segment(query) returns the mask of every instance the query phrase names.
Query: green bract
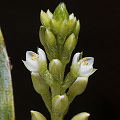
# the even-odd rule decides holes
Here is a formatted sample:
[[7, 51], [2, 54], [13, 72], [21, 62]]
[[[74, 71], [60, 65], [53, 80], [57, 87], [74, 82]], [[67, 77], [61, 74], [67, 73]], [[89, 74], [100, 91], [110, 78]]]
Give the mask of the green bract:
[[[75, 97], [83, 93], [87, 85], [88, 81], [88, 77], [94, 73], [97, 70], [93, 68], [94, 58], [92, 57], [88, 57], [82, 58], [82, 52], [80, 53], [76, 53], [73, 57], [72, 64], [70, 68], [70, 71], [65, 77], [64, 74], [67, 63], [69, 63], [73, 50], [74, 50], [78, 40], [78, 36], [80, 29], [80, 23], [74, 15], [73, 13], [69, 15], [69, 14], [64, 3], [60, 3], [57, 7], [53, 13], [48, 10], [47, 10], [46, 14], [45, 12], [41, 10], [40, 17], [40, 18], [42, 25], [40, 28], [39, 35], [41, 44], [44, 46], [45, 52], [40, 48], [39, 47], [38, 54], [37, 54], [31, 51], [27, 52], [26, 55], [26, 61], [24, 61], [24, 63], [28, 70], [32, 72], [31, 74], [32, 78], [33, 85], [35, 89], [42, 97], [47, 108], [50, 113], [51, 117], [51, 120], [63, 120], [63, 119], [69, 108], [69, 106]], [[40, 113], [36, 112], [32, 112], [32, 120], [45, 120], [45, 119]], [[88, 114], [84, 113], [85, 114], [81, 113], [71, 119], [74, 120], [87, 120], [88, 116]], [[49, 61], [49, 63], [48, 63], [46, 58], [46, 54]]]

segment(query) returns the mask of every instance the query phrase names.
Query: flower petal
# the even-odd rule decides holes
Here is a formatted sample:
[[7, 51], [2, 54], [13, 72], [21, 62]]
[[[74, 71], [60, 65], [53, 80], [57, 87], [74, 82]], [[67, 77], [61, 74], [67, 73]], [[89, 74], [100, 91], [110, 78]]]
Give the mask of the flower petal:
[[[34, 59], [33, 54], [37, 55], [35, 56], [38, 57], [38, 54], [34, 53], [36, 52], [31, 51], [27, 51], [26, 54], [26, 61], [23, 61], [23, 62], [28, 70], [31, 71], [36, 71], [34, 72], [38, 71], [39, 66], [38, 63], [37, 59]], [[31, 59], [32, 57], [33, 59], [34, 60]]]
[[46, 55], [44, 51], [40, 48], [38, 48], [39, 59], [45, 62], [47, 62], [46, 57]]
[[34, 53], [38, 58], [38, 56], [35, 52], [31, 51], [27, 51], [26, 54], [26, 62], [27, 60], [31, 60], [31, 59], [33, 56]]
[[93, 69], [91, 73], [89, 74], [91, 75], [98, 69]]
[[82, 51], [80, 54], [79, 52], [77, 53], [73, 56], [72, 65], [79, 63], [78, 62], [82, 57]]
[[23, 61], [24, 64], [29, 71], [32, 71], [37, 72], [37, 68], [34, 66], [33, 66], [26, 61]]
[[91, 66], [81, 65], [79, 69], [79, 76], [89, 76], [93, 70], [93, 67]]
[[84, 57], [88, 60], [85, 61], [89, 64], [86, 66], [93, 66], [94, 60], [94, 58], [92, 57]]

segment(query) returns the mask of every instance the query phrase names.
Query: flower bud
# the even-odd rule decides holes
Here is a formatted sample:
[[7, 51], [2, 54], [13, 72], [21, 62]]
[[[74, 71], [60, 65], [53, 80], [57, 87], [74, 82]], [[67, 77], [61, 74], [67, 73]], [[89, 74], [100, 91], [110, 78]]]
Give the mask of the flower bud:
[[31, 110], [32, 120], [47, 120], [42, 114], [36, 111]]
[[76, 18], [74, 17], [74, 13], [73, 13], [69, 15], [69, 20]]
[[76, 24], [76, 26], [73, 32], [75, 35], [77, 37], [79, 33], [80, 29], [80, 21], [78, 20]]
[[[53, 33], [47, 29], [45, 32], [45, 41], [47, 45], [48, 51], [47, 53], [49, 53], [50, 57], [53, 59], [59, 58], [58, 57], [58, 51], [56, 43], [56, 39]], [[48, 55], [49, 54], [47, 54], [47, 55]]]
[[62, 68], [62, 64], [60, 60], [58, 59], [54, 59], [50, 62], [49, 66], [49, 70], [52, 75], [59, 75], [61, 72]]
[[83, 112], [81, 113], [80, 113], [74, 116], [71, 120], [88, 120], [88, 117], [91, 115], [89, 113]]
[[53, 111], [57, 113], [61, 113], [65, 111], [69, 105], [69, 101], [67, 96], [65, 95], [58, 95], [54, 97], [52, 101], [52, 105]]
[[69, 90], [67, 94], [69, 94], [67, 95], [71, 94], [75, 96], [82, 94], [86, 88], [88, 81], [88, 77], [78, 77], [75, 82], [70, 86], [72, 87], [69, 87]]
[[66, 6], [64, 3], [60, 3], [56, 8], [54, 12], [53, 17], [57, 22], [61, 22], [65, 20], [69, 21], [67, 20], [69, 20], [69, 15], [67, 11]]
[[63, 45], [65, 41], [66, 37], [68, 33], [68, 29], [69, 30], [67, 21], [63, 21], [59, 28], [59, 33], [57, 37], [57, 42], [61, 45]]
[[41, 44], [43, 45], [47, 54], [48, 59], [51, 60], [52, 58], [49, 52], [49, 50], [45, 40], [45, 32], [46, 30], [44, 26], [41, 26], [40, 28], [39, 35]]
[[47, 45], [51, 50], [54, 46], [55, 48], [56, 43], [56, 39], [53, 33], [47, 29], [45, 32], [45, 40]]
[[71, 34], [74, 29], [75, 29], [77, 21], [75, 16], [73, 19], [69, 20], [68, 24], [69, 28], [69, 34]]
[[46, 30], [42, 25], [40, 28], [39, 35], [41, 44], [45, 47], [46, 46], [45, 39], [45, 30]]
[[32, 80], [34, 88], [36, 91], [37, 92], [40, 94], [44, 93], [45, 91], [49, 89], [49, 86], [46, 84], [45, 83], [39, 74], [40, 73], [36, 73], [32, 72], [31, 75]]
[[74, 34], [71, 34], [67, 39], [64, 46], [64, 51], [65, 49], [67, 53], [72, 53], [72, 52], [74, 49], [76, 45], [77, 41], [77, 39], [76, 39]]
[[57, 34], [59, 29], [59, 25], [55, 19], [51, 19], [50, 21], [50, 25], [51, 31], [55, 34]]
[[51, 20], [53, 16], [53, 15], [48, 8], [47, 13], [48, 16]]
[[41, 9], [40, 18], [42, 24], [45, 28], [49, 28], [49, 24], [50, 20], [49, 16], [43, 11]]

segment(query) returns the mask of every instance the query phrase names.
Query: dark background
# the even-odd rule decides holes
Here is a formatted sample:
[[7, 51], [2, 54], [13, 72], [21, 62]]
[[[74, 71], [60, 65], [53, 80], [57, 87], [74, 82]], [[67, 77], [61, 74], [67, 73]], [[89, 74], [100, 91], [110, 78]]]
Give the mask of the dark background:
[[[119, 71], [120, 63], [120, 2], [115, 0], [67, 0], [63, 2], [67, 5], [68, 12], [71, 13], [73, 12], [77, 18], [81, 20], [81, 31], [80, 31], [78, 43], [72, 55], [79, 51], [79, 52], [83, 51], [85, 56], [93, 56], [95, 59], [94, 67], [98, 69], [89, 79], [89, 83], [85, 93], [77, 97], [71, 105], [68, 113], [64, 119], [69, 120], [76, 114], [85, 111], [91, 114], [89, 120], [120, 120], [120, 110], [119, 112], [120, 104], [120, 69]], [[59, 0], [30, 0], [22, 2], [23, 1], [12, 1], [0, 0], [0, 24], [5, 40], [7, 48], [8, 54], [10, 56], [13, 66], [12, 73], [14, 93], [15, 106], [16, 116], [16, 120], [30, 120], [30, 110], [35, 110], [40, 112], [44, 114], [48, 120], [50, 118], [49, 113], [45, 107], [41, 97], [37, 94], [33, 88], [31, 80], [29, 71], [23, 66], [22, 60], [25, 60], [25, 55], [26, 51], [31, 50], [36, 52], [36, 48], [39, 47], [43, 48], [39, 41], [39, 28], [41, 24], [39, 18], [40, 11], [41, 9], [45, 11], [49, 9], [53, 12], [55, 8], [61, 1]], [[66, 74], [69, 70], [70, 63], [67, 67]]]

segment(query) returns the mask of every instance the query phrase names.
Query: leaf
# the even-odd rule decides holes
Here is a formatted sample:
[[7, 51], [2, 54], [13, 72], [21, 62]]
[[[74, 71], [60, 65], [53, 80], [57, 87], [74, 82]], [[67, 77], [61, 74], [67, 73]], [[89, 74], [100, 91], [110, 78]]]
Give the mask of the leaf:
[[0, 28], [0, 120], [15, 120], [14, 109], [13, 93], [12, 87], [11, 72], [10, 73], [11, 66], [9, 61], [10, 61], [8, 57], [4, 41], [1, 30]]

